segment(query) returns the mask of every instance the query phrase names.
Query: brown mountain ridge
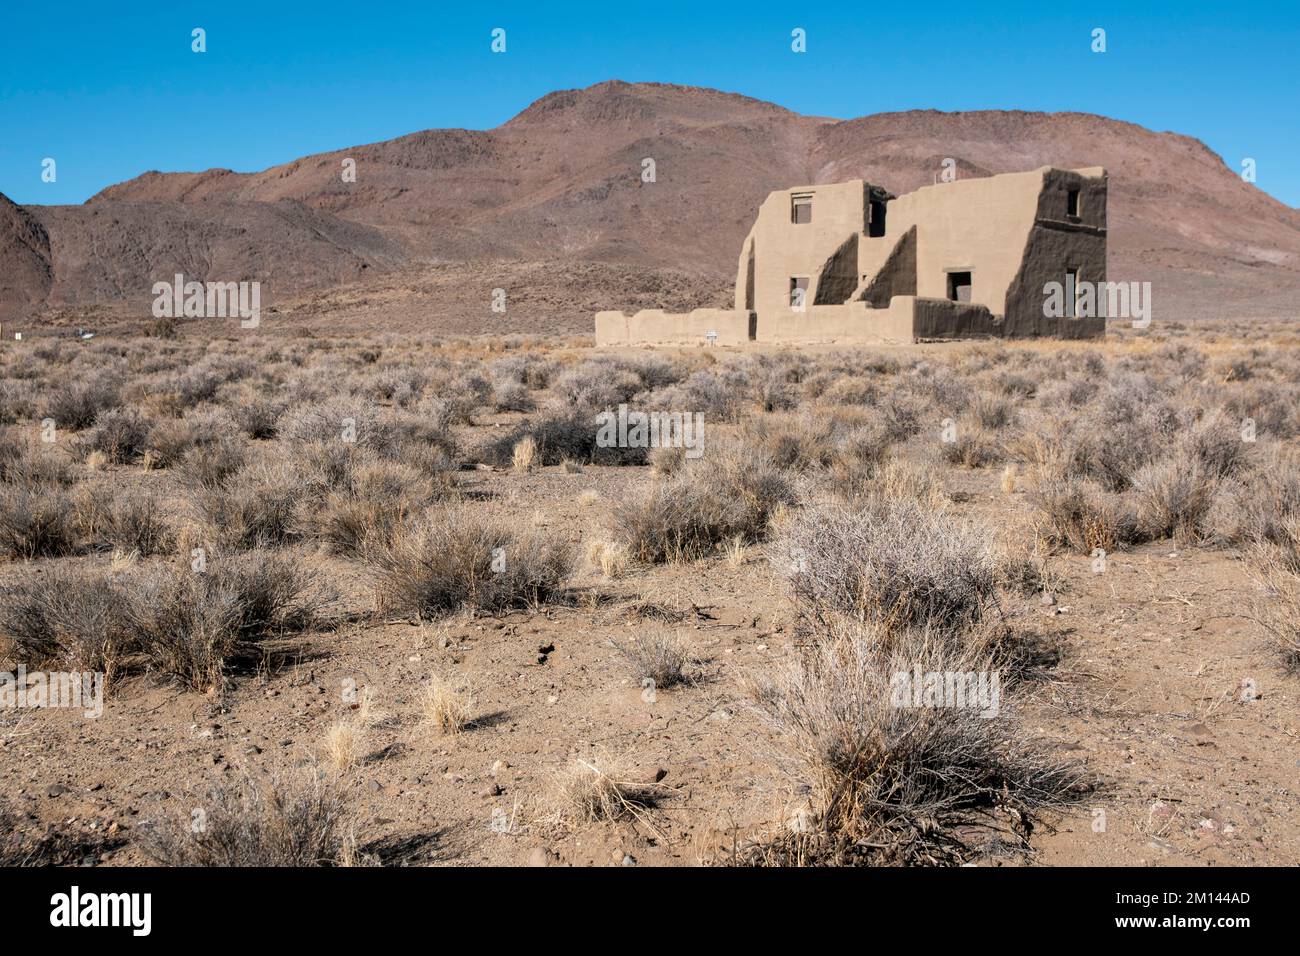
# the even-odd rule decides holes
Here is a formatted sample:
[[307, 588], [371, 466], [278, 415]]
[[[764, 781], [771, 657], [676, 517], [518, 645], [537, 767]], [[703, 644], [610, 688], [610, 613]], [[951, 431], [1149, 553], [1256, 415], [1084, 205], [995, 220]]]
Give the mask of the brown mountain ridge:
[[[899, 194], [933, 182], [947, 156], [965, 178], [1050, 165], [1109, 168], [1110, 277], [1152, 281], [1157, 319], [1293, 316], [1300, 287], [1300, 213], [1241, 180], [1217, 155], [1193, 138], [1084, 113], [909, 111], [842, 120], [805, 116], [749, 97], [702, 88], [612, 81], [547, 95], [495, 130], [433, 130], [306, 157], [259, 172], [149, 173], [107, 188], [80, 206], [0, 206], [0, 310], [33, 317], [69, 307], [108, 306], [122, 314], [148, 318], [151, 284], [180, 272], [201, 280], [261, 279], [266, 300], [316, 321], [344, 318], [455, 331], [589, 330], [594, 309], [659, 304], [678, 308], [728, 302], [739, 247], [761, 201], [771, 189], [861, 177]], [[491, 289], [506, 288], [510, 304], [504, 316], [490, 311]], [[342, 181], [343, 160], [356, 160], [356, 182]], [[642, 160], [654, 159], [655, 182], [642, 182]]]

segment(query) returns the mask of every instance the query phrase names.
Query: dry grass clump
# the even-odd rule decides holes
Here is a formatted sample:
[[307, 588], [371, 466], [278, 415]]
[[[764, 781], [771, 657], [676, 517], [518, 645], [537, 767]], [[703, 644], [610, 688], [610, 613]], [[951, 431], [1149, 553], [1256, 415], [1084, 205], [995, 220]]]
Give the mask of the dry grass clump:
[[678, 633], [664, 630], [639, 631], [630, 639], [613, 643], [615, 648], [630, 668], [634, 677], [642, 687], [665, 689], [690, 681], [689, 669], [700, 663], [688, 644]]
[[699, 559], [736, 539], [753, 544], [766, 536], [769, 519], [779, 506], [796, 503], [796, 491], [788, 475], [763, 451], [739, 445], [717, 447], [710, 455], [672, 475], [655, 481], [645, 498], [617, 505], [613, 515], [615, 534], [636, 561], [651, 563]]
[[995, 812], [1007, 812], [1025, 836], [1032, 816], [1077, 798], [1080, 768], [1061, 762], [1021, 728], [1006, 687], [999, 687], [995, 716], [983, 711], [983, 702], [914, 706], [908, 694], [898, 695], [899, 674], [989, 674], [997, 671], [989, 658], [923, 631], [885, 636], [871, 627], [854, 626], [830, 632], [794, 658], [774, 679], [754, 682], [750, 696], [787, 748], [789, 766], [810, 789], [813, 821], [808, 833], [790, 834], [734, 862], [949, 863], [962, 859], [970, 826], [990, 823]]
[[589, 563], [598, 568], [603, 576], [607, 579], [614, 579], [620, 577], [626, 572], [630, 562], [630, 555], [626, 546], [618, 542], [603, 540], [594, 540], [588, 543], [587, 555]]
[[515, 472], [526, 473], [532, 470], [537, 453], [537, 443], [531, 435], [526, 435], [514, 444], [512, 452], [512, 466]]
[[656, 787], [631, 781], [624, 761], [608, 756], [600, 755], [587, 758], [576, 758], [557, 773], [555, 799], [561, 816], [575, 822], [611, 822], [630, 817], [643, 820], [646, 811], [653, 809], [659, 800]]
[[387, 612], [428, 617], [465, 607], [487, 611], [539, 605], [560, 595], [573, 569], [573, 556], [568, 546], [537, 530], [516, 531], [500, 521], [479, 514], [465, 504], [437, 507], [396, 532], [388, 546], [366, 556], [377, 572], [376, 589], [379, 603]]
[[471, 723], [474, 703], [472, 694], [467, 690], [453, 684], [441, 675], [434, 674], [426, 685], [422, 701], [425, 719], [445, 734], [452, 735], [458, 734]]
[[964, 417], [955, 425], [955, 433], [952, 441], [944, 441], [941, 445], [943, 458], [950, 464], [959, 465], [969, 468], [982, 468], [1000, 461], [1003, 455], [1001, 445], [992, 430], [981, 424], [974, 417]]
[[342, 789], [322, 778], [309, 778], [302, 781], [246, 778], [235, 783], [217, 787], [178, 814], [141, 827], [140, 847], [149, 857], [164, 866], [265, 867], [309, 867], [343, 865], [350, 854], [344, 832], [346, 804]]
[[791, 520], [770, 552], [777, 568], [789, 581], [794, 597], [808, 617], [819, 622], [842, 614], [891, 629], [923, 625], [957, 629], [977, 622], [995, 595], [996, 562], [988, 544], [989, 532], [961, 523], [941, 511], [932, 510], [911, 499], [880, 500], [871, 508], [856, 510], [832, 504], [807, 509]]
[[353, 712], [331, 724], [325, 733], [324, 744], [325, 755], [334, 771], [341, 775], [350, 770], [363, 753], [371, 724], [374, 720], [371, 709], [371, 697], [366, 691]]

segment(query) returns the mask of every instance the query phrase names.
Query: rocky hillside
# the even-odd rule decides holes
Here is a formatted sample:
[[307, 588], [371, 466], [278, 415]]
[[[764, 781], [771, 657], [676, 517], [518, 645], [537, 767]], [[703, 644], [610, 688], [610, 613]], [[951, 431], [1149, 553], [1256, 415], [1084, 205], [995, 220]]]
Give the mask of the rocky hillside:
[[[0, 289], [11, 306], [119, 303], [146, 316], [151, 283], [179, 271], [202, 278], [261, 278], [272, 296], [289, 303], [308, 295], [325, 314], [334, 302], [357, 301], [357, 288], [381, 290], [391, 317], [463, 331], [479, 329], [497, 273], [530, 276], [531, 287], [511, 289], [513, 301], [545, 301], [547, 309], [515, 309], [490, 324], [521, 330], [589, 328], [591, 302], [631, 308], [658, 288], [674, 289], [673, 307], [728, 301], [739, 245], [763, 197], [773, 188], [862, 177], [900, 194], [933, 181], [946, 157], [954, 158], [963, 177], [1045, 166], [1106, 166], [1110, 172], [1111, 277], [1152, 280], [1158, 319], [1293, 315], [1300, 290], [1300, 213], [1244, 182], [1202, 143], [1190, 138], [1082, 113], [912, 111], [841, 121], [801, 115], [749, 97], [692, 87], [606, 82], [589, 88], [551, 93], [493, 131], [434, 130], [304, 158], [260, 172], [149, 173], [109, 188], [79, 207], [0, 207]], [[457, 275], [455, 294], [418, 291], [442, 288], [433, 276]], [[342, 181], [345, 159], [356, 161], [356, 182]], [[655, 182], [642, 181], [642, 162], [654, 159]]]

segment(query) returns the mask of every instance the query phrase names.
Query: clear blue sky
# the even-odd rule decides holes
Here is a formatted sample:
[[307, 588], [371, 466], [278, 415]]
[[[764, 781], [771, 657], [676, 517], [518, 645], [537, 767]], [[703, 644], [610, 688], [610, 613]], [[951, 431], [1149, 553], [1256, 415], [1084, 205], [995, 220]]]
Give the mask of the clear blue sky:
[[[1295, 207], [1300, 199], [1300, 2], [1069, 3], [895, 2], [676, 3], [665, 0], [504, 3], [264, 2], [156, 3], [5, 0], [0, 5], [0, 191], [23, 203], [73, 203], [145, 170], [260, 169], [307, 154], [369, 142], [431, 127], [491, 128], [551, 90], [583, 86], [611, 78], [709, 86], [769, 100], [801, 112], [842, 118], [911, 108], [1072, 110], [1098, 113], [1201, 138], [1236, 170], [1244, 156], [1257, 160], [1258, 187]], [[1107, 30], [1107, 53], [1092, 54], [1090, 33], [1095, 26]], [[208, 53], [192, 54], [190, 30], [206, 28]], [[790, 31], [807, 30], [808, 53], [791, 53]], [[490, 31], [506, 29], [506, 54], [490, 53]], [[41, 182], [41, 161], [56, 158], [57, 183]]]

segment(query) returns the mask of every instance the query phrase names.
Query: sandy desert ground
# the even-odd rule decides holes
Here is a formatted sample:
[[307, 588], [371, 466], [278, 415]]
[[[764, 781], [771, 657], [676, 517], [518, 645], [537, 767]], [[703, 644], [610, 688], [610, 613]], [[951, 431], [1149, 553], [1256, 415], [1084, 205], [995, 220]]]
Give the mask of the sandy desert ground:
[[[0, 708], [0, 844], [10, 864], [285, 863], [303, 865], [1292, 864], [1300, 855], [1296, 786], [1300, 639], [1300, 337], [1282, 323], [1115, 326], [1103, 343], [958, 343], [892, 348], [597, 350], [580, 338], [301, 334], [270, 323], [257, 332], [161, 323], [147, 335], [35, 336], [0, 344], [0, 669], [106, 673], [102, 716], [65, 708]], [[703, 416], [702, 453], [598, 445], [597, 413], [620, 406]], [[1001, 693], [995, 717], [952, 706], [897, 707], [886, 692], [892, 676], [915, 665], [925, 672], [997, 674]]]

